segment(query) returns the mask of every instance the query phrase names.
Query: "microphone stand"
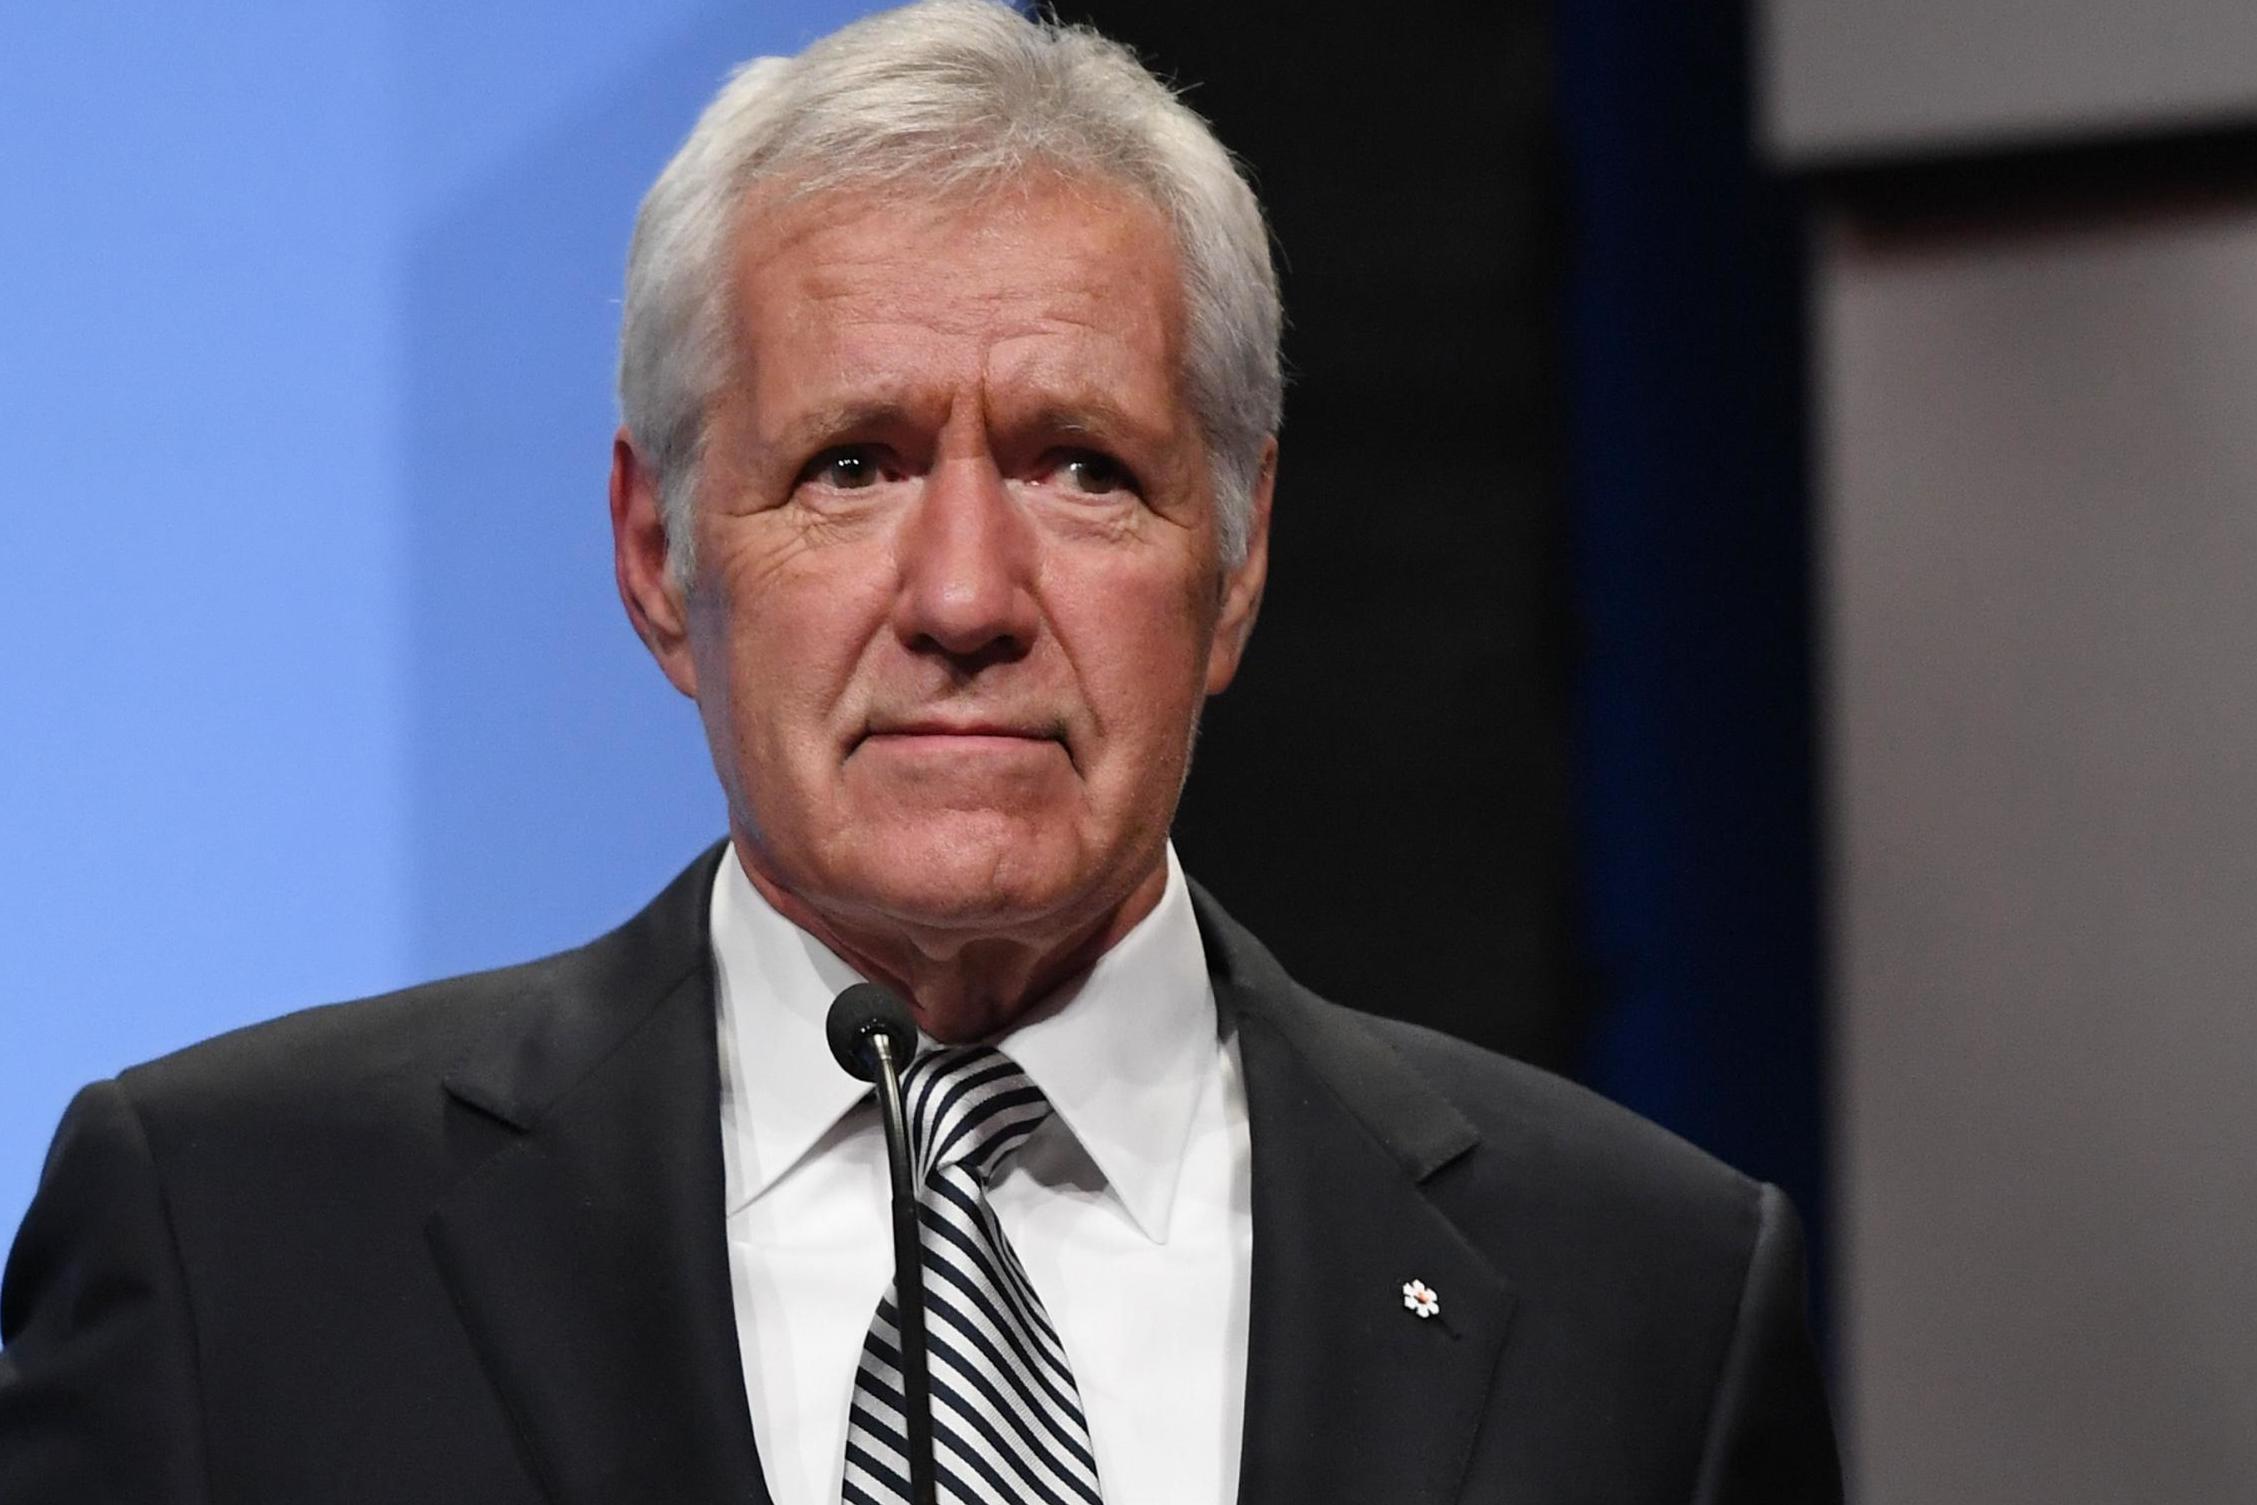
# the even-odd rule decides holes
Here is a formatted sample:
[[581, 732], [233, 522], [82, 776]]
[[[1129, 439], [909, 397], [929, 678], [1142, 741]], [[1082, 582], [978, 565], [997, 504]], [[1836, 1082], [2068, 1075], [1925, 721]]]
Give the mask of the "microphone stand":
[[919, 1212], [914, 1171], [892, 1037], [881, 1029], [868, 1037], [879, 1064], [876, 1086], [887, 1145], [891, 1184], [898, 1342], [904, 1397], [904, 1416], [913, 1505], [935, 1505], [935, 1491], [929, 1369], [927, 1349]]
[[912, 1505], [935, 1505], [936, 1491], [918, 1184], [899, 1076], [916, 1050], [917, 1034], [908, 1005], [881, 986], [864, 981], [848, 987], [835, 998], [826, 1021], [826, 1037], [839, 1066], [855, 1078], [874, 1083], [887, 1148], [895, 1264], [895, 1306], [905, 1439]]

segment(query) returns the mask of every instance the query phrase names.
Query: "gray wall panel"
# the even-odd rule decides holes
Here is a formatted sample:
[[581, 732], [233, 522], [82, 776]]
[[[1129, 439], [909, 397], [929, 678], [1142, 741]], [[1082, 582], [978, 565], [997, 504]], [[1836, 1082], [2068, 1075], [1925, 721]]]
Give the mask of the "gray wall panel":
[[2257, 203], [2107, 223], [1861, 238], [1837, 224], [1818, 255], [1835, 887], [1840, 1284], [1855, 1475], [1866, 1505], [1954, 1501], [2166, 1505], [2257, 1498], [2257, 620]]
[[1767, 149], [1778, 160], [1799, 163], [2034, 143], [2045, 140], [2257, 123], [2257, 4], [2240, 0], [1894, 0], [1768, 0], [1760, 8], [1762, 124]]

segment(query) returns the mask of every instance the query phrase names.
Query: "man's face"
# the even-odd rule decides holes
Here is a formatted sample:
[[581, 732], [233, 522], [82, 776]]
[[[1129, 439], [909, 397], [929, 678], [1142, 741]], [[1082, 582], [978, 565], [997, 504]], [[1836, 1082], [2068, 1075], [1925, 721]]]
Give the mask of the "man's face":
[[1207, 452], [1181, 387], [1183, 320], [1175, 254], [1163, 220], [1139, 201], [1102, 189], [1049, 185], [970, 206], [932, 207], [835, 196], [787, 209], [733, 265], [736, 379], [710, 410], [684, 650], [660, 659], [699, 703], [747, 867], [843, 935], [901, 936], [928, 953], [974, 937], [1044, 941], [1086, 930], [1156, 892], [1200, 702], [1235, 674], [1262, 580], [1262, 538], [1236, 571], [1221, 569]]

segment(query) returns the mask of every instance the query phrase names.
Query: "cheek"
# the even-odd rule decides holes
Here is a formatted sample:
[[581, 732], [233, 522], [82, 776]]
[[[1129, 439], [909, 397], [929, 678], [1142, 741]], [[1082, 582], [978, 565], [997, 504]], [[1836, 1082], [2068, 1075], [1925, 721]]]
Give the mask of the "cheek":
[[716, 565], [707, 635], [709, 653], [725, 662], [727, 681], [744, 717], [803, 727], [838, 706], [885, 618], [883, 560], [871, 546], [809, 548], [801, 536], [764, 516], [743, 521], [745, 533]]
[[1215, 617], [1207, 600], [1173, 575], [1139, 582], [1135, 591], [1092, 592], [1081, 599], [1091, 604], [1081, 613], [1082, 639], [1091, 646], [1082, 658], [1092, 709], [1116, 755], [1114, 775], [1131, 780], [1160, 774], [1153, 762], [1168, 766], [1181, 764], [1204, 693], [1205, 676]]
[[[794, 614], [770, 609], [779, 604], [772, 596], [749, 599], [722, 586], [709, 591], [693, 610], [691, 644], [699, 681], [699, 709], [717, 760], [727, 762], [721, 773], [733, 800], [740, 802], [789, 771], [785, 751], [805, 737], [793, 730], [807, 719], [803, 708], [812, 644], [794, 641]], [[780, 666], [792, 666], [793, 673], [778, 672]]]

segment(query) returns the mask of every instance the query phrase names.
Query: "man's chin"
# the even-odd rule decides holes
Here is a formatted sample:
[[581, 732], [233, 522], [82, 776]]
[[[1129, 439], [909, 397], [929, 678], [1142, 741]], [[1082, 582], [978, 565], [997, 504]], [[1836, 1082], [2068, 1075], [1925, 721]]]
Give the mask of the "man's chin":
[[860, 886], [871, 919], [913, 930], [1004, 936], [1042, 930], [1077, 912], [1102, 908], [1098, 885], [1061, 864], [1056, 870], [1030, 860], [1027, 851], [989, 852], [952, 847], [940, 850], [912, 850], [890, 855]]
[[841, 922], [893, 934], [929, 950], [952, 936], [1017, 941], [1041, 948], [1070, 943], [1091, 927], [1102, 927], [1110, 913], [1140, 887], [1152, 864], [1089, 849], [1070, 828], [998, 813], [936, 812], [856, 856], [854, 870], [836, 890]]
[[998, 941], [1044, 950], [1074, 945], [1090, 931], [1107, 929], [1114, 912], [1149, 884], [1157, 862], [1089, 843], [1070, 820], [1033, 818], [1027, 811], [927, 809], [866, 822], [854, 844], [807, 849], [795, 860], [783, 853], [764, 853], [755, 881], [788, 918], [864, 956], [898, 955], [903, 946], [932, 958], [955, 949], [956, 942]]

